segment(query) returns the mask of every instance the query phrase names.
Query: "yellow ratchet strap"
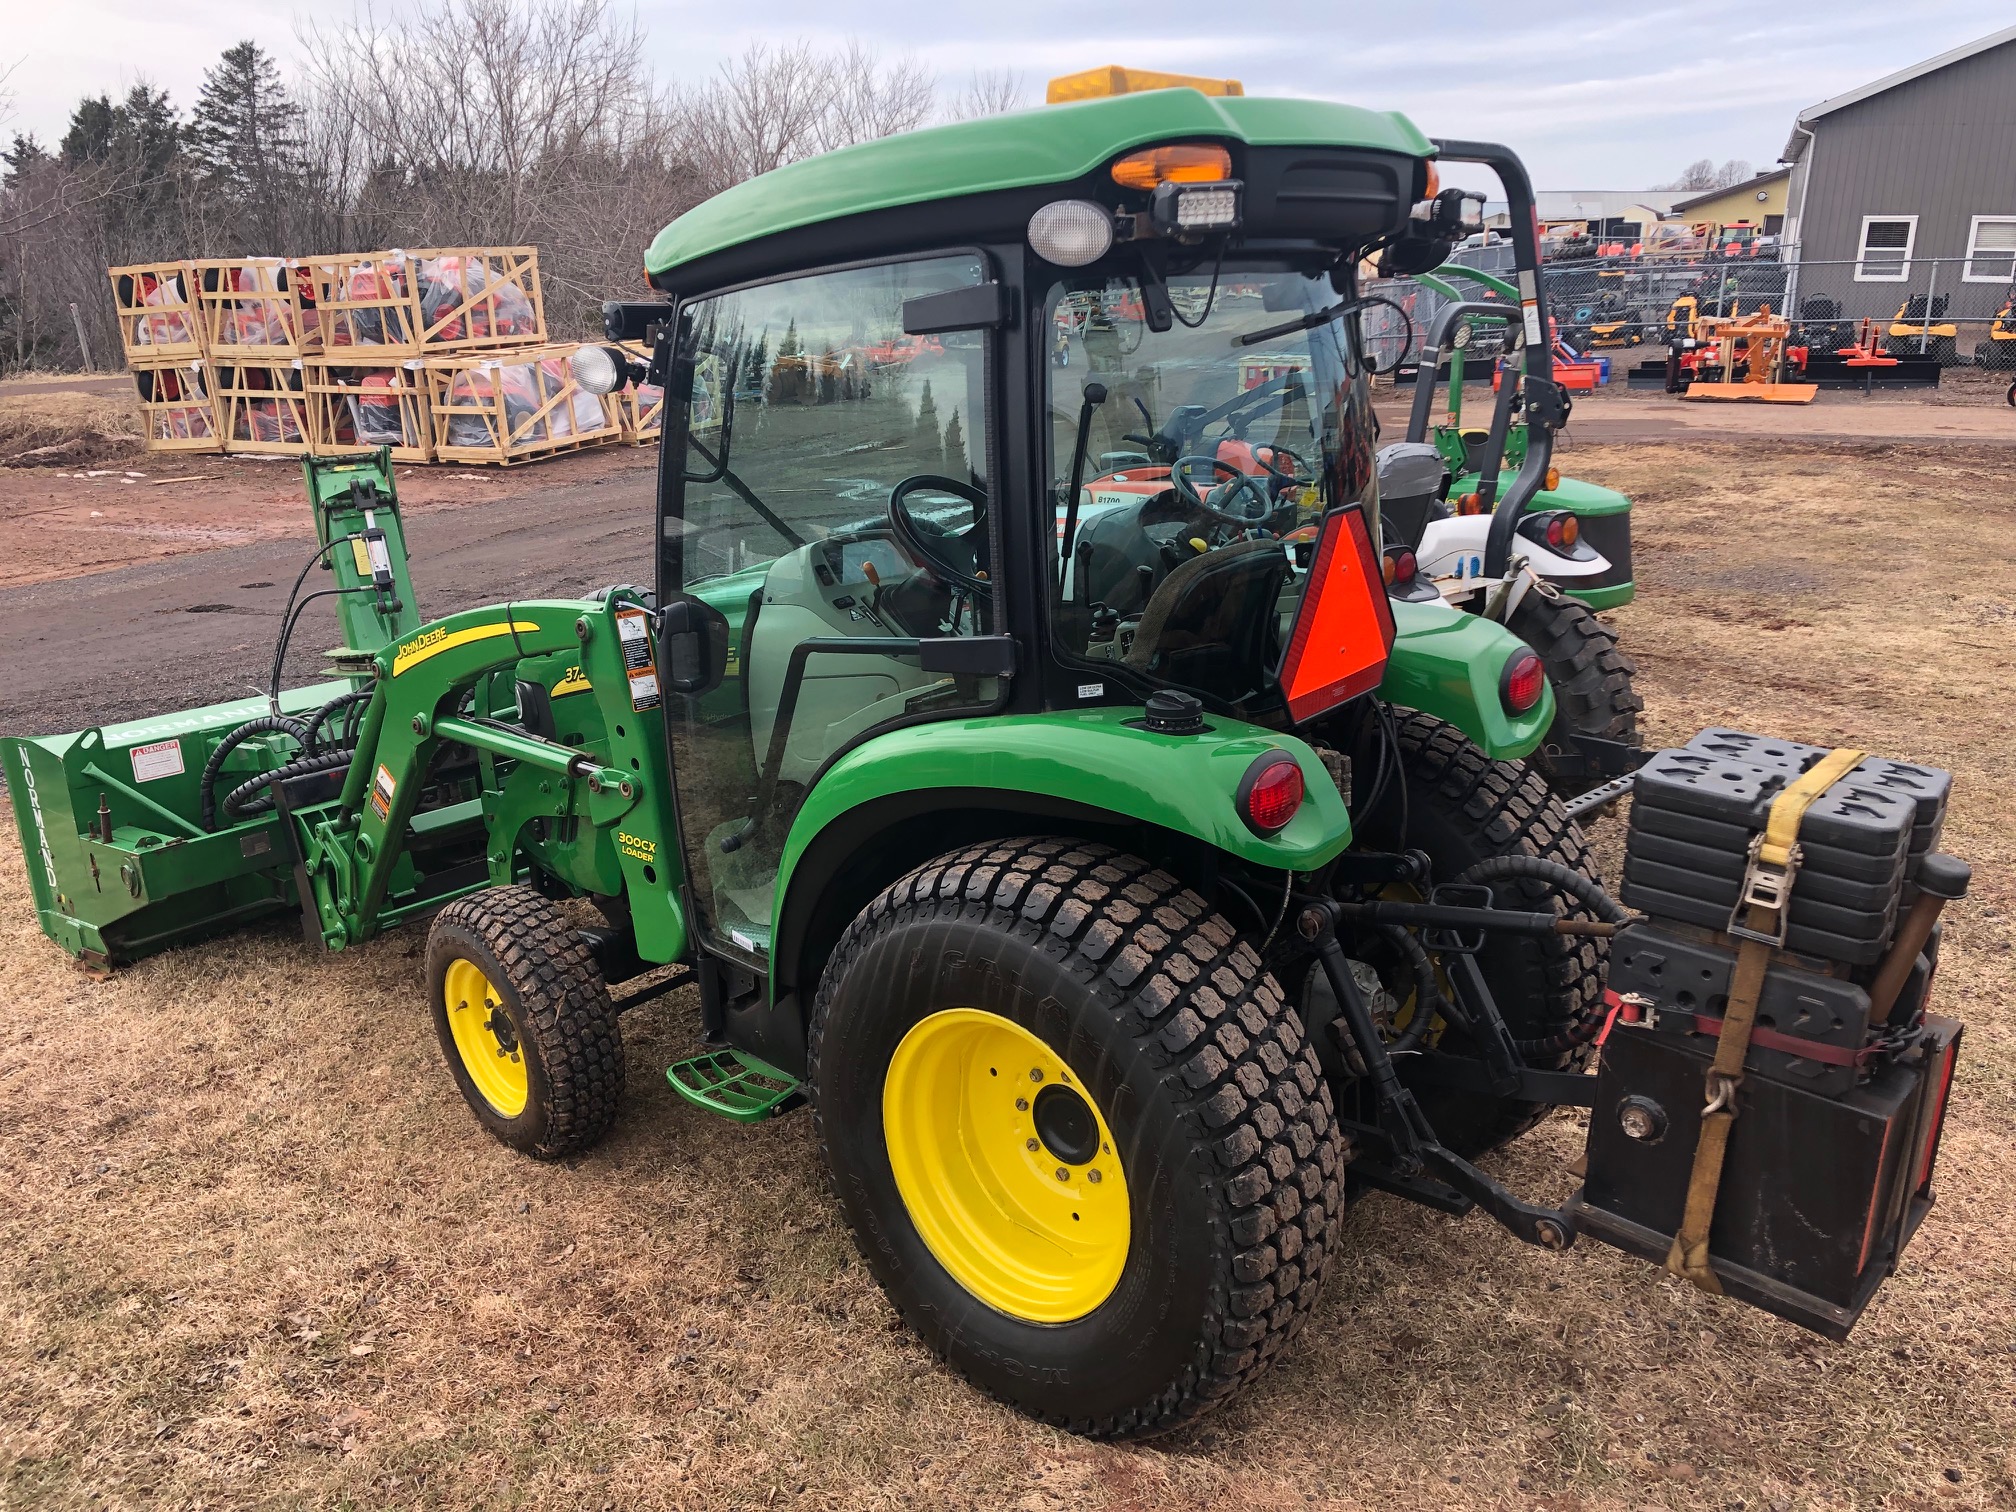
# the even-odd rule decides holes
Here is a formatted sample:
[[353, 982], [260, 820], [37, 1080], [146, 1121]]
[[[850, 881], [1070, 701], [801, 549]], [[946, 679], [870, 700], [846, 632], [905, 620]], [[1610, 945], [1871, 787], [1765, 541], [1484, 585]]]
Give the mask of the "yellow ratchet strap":
[[1709, 1237], [1740, 1086], [1767, 969], [1785, 939], [1791, 892], [1802, 857], [1796, 834], [1809, 806], [1865, 759], [1865, 752], [1845, 748], [1834, 750], [1789, 785], [1774, 799], [1764, 830], [1751, 844], [1749, 865], [1728, 932], [1739, 941], [1737, 959], [1714, 1059], [1706, 1074], [1706, 1095], [1681, 1224], [1666, 1258], [1666, 1268], [1709, 1294], [1724, 1291], [1709, 1262]]

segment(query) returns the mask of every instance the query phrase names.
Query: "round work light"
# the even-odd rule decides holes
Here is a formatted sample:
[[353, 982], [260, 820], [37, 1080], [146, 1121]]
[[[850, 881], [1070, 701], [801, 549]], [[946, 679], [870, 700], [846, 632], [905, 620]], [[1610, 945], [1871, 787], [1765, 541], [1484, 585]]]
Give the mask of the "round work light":
[[1105, 255], [1113, 244], [1114, 230], [1112, 214], [1105, 207], [1093, 202], [1080, 200], [1061, 200], [1042, 206], [1031, 216], [1028, 227], [1028, 240], [1033, 250], [1045, 260], [1062, 267], [1082, 267]]

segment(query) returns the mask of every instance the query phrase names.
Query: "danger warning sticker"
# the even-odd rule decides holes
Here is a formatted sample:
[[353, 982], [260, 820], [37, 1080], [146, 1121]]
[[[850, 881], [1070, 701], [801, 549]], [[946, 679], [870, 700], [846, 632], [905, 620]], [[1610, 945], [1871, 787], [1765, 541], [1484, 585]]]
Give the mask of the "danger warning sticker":
[[396, 791], [396, 780], [387, 765], [380, 763], [376, 769], [369, 798], [369, 804], [383, 822], [389, 820], [390, 807]]
[[183, 774], [185, 767], [179, 740], [168, 740], [134, 747], [129, 751], [135, 782], [146, 782]]
[[633, 710], [640, 712], [660, 707], [661, 696], [650, 644], [648, 618], [643, 610], [625, 608], [617, 610], [616, 621], [620, 646]]

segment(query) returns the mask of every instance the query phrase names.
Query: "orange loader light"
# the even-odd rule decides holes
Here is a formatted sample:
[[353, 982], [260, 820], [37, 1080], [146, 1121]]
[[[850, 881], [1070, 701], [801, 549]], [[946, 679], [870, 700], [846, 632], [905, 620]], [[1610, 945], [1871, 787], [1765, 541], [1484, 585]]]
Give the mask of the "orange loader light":
[[1115, 182], [1124, 187], [1150, 192], [1161, 183], [1208, 183], [1225, 181], [1231, 177], [1231, 156], [1225, 147], [1208, 143], [1179, 143], [1144, 149], [1125, 156], [1112, 165], [1111, 174]]
[[1434, 161], [1430, 160], [1426, 164], [1426, 181], [1424, 193], [1420, 196], [1424, 200], [1434, 200], [1440, 191], [1440, 184], [1438, 168]]
[[1380, 686], [1396, 631], [1382, 571], [1362, 509], [1354, 503], [1333, 512], [1324, 519], [1305, 588], [1290, 635], [1279, 680], [1292, 719], [1298, 724]]
[[1473, 516], [1483, 512], [1480, 495], [1474, 491], [1459, 496], [1456, 511], [1459, 516]]
[[1551, 491], [1558, 489], [1561, 478], [1559, 468], [1550, 466], [1544, 476], [1544, 486], [1546, 490]]

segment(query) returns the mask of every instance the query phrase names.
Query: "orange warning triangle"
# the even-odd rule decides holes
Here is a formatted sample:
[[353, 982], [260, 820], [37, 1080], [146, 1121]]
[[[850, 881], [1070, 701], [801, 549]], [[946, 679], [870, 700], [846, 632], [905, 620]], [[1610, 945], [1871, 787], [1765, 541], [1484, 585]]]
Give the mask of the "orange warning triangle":
[[1363, 510], [1355, 504], [1333, 511], [1325, 519], [1281, 668], [1280, 683], [1293, 721], [1302, 723], [1380, 685], [1396, 629]]

